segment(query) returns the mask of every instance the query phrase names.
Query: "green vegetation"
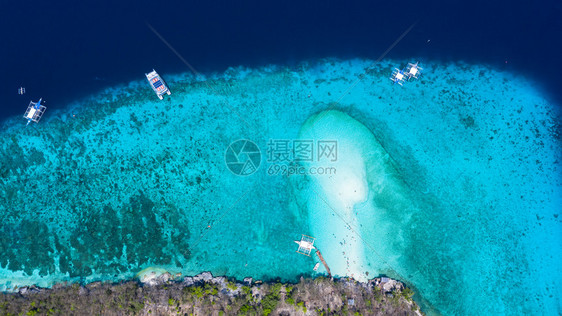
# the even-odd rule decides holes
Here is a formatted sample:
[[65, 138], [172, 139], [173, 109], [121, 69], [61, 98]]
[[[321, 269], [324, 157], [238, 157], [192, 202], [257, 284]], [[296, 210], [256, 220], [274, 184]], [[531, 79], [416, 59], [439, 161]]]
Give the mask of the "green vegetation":
[[144, 303], [140, 302], [131, 302], [129, 306], [129, 311], [130, 309], [133, 313], [137, 313], [144, 309]]
[[279, 296], [273, 293], [267, 295], [262, 299], [261, 304], [265, 310], [266, 309], [274, 310], [277, 305], [279, 301]]
[[284, 285], [280, 283], [276, 283], [272, 285], [271, 290], [273, 294], [278, 296], [280, 293], [280, 291], [283, 286]]
[[301, 301], [297, 303], [297, 307], [302, 309], [305, 314], [307, 310], [307, 309], [304, 305], [304, 303], [305, 302]]
[[409, 288], [404, 288], [401, 293], [404, 298], [409, 301], [411, 301], [414, 294], [414, 292]]
[[241, 316], [242, 315], [246, 315], [251, 311], [254, 309], [250, 306], [248, 305], [244, 305], [242, 306], [241, 306], [239, 310]]
[[233, 291], [237, 290], [237, 285], [233, 282], [228, 282], [227, 284], [227, 288]]
[[184, 287], [184, 291], [187, 296], [193, 295], [195, 297], [199, 299], [203, 297], [204, 293], [204, 291], [202, 287], [200, 286], [193, 286], [185, 288]]
[[[363, 283], [333, 280], [323, 278], [319, 280], [304, 280], [297, 284], [284, 284], [280, 282], [257, 284], [252, 287], [233, 282], [226, 282], [223, 288], [215, 283], [200, 283], [185, 287], [180, 283], [170, 282], [155, 286], [140, 286], [135, 281], [115, 285], [96, 283], [84, 287], [73, 285], [52, 290], [45, 289], [29, 291], [25, 294], [0, 294], [0, 315], [89, 315], [112, 314], [127, 315], [158, 314], [201, 315], [211, 314], [220, 315], [270, 315], [279, 314], [281, 308], [291, 314], [299, 312], [307, 312], [307, 306], [314, 309], [318, 315], [368, 315], [385, 313], [390, 314], [410, 315], [419, 309], [417, 305], [408, 303], [406, 299], [411, 299], [413, 293], [410, 289], [397, 290], [391, 295], [386, 295], [378, 290], [370, 291]], [[355, 298], [354, 306], [349, 306], [346, 298]], [[332, 300], [326, 295], [345, 299], [344, 301]], [[235, 288], [241, 291], [226, 291]]]
[[218, 289], [215, 285], [207, 283], [204, 287], [204, 291], [205, 295], [217, 295], [218, 293]]
[[402, 296], [396, 294], [400, 294], [401, 293], [397, 293], [393, 292], [392, 295], [391, 299], [390, 300], [393, 306], [397, 307], [398, 306], [399, 306], [400, 301], [400, 297]]
[[375, 287], [373, 293], [374, 298], [377, 303], [381, 303], [382, 301], [383, 295], [382, 291], [380, 287]]
[[290, 305], [295, 305], [294, 295], [296, 294], [296, 291], [294, 291], [294, 287], [292, 286], [286, 286], [285, 291], [286, 289], [286, 294], [285, 301]]

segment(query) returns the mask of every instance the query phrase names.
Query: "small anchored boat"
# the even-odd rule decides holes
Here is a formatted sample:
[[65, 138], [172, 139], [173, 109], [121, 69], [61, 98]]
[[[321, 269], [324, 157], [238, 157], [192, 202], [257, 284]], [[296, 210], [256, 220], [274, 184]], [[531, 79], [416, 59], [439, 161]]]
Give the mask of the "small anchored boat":
[[160, 100], [163, 100], [163, 95], [166, 94], [171, 95], [171, 92], [157, 72], [153, 69], [153, 71], [149, 73], [145, 74], [151, 86], [157, 95]]
[[312, 249], [316, 249], [314, 245], [315, 238], [313, 237], [302, 234], [301, 239], [300, 241], [293, 241], [299, 245], [299, 246], [297, 250], [298, 253], [310, 256]]
[[316, 264], [313, 269], [313, 271], [317, 271], [320, 265], [320, 262], [316, 263]]
[[27, 125], [31, 122], [35, 122], [35, 123], [39, 122], [46, 109], [45, 105], [41, 105], [42, 98], [37, 102], [35, 102], [31, 101], [24, 115], [24, 118], [28, 120]]
[[390, 78], [395, 84], [398, 84], [402, 86], [404, 82], [405, 82], [407, 78], [403, 70], [402, 70], [395, 68]]
[[407, 67], [406, 68], [401, 70], [402, 69], [394, 68], [394, 70], [390, 78], [395, 84], [398, 84], [402, 86], [405, 81], [408, 81], [413, 78], [418, 79], [423, 69], [419, 66], [419, 62], [414, 63], [408, 63]]
[[408, 63], [408, 65], [406, 69], [406, 77], [408, 77], [408, 80], [412, 78], [417, 79], [421, 73], [421, 70], [423, 70], [418, 64], [420, 63], [418, 62], [414, 63], [416, 64], [410, 63]]

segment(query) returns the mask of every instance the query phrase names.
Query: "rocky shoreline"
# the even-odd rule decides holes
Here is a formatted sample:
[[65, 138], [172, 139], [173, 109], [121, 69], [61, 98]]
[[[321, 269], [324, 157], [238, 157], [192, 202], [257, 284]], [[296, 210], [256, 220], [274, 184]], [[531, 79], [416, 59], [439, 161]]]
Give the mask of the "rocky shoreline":
[[366, 282], [359, 282], [352, 279], [331, 279], [320, 277], [313, 279], [301, 278], [299, 283], [263, 282], [246, 278], [241, 282], [221, 277], [213, 277], [211, 273], [205, 272], [194, 277], [179, 278], [168, 273], [151, 272], [139, 277], [139, 282], [132, 281], [116, 284], [96, 282], [82, 286], [78, 284], [59, 284], [50, 289], [39, 288], [34, 286], [21, 288], [17, 293], [0, 293], [0, 314], [5, 315], [173, 315], [422, 315], [417, 304], [412, 299], [413, 292], [402, 283], [385, 277], [375, 278]]

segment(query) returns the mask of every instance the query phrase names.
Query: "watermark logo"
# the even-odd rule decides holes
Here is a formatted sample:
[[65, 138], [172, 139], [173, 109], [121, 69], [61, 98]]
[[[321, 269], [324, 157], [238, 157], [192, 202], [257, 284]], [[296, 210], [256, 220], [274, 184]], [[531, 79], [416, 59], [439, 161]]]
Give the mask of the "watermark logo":
[[261, 163], [261, 152], [258, 146], [254, 142], [247, 140], [237, 140], [229, 145], [225, 153], [225, 161], [229, 170], [236, 175], [245, 176], [251, 175], [257, 171]]
[[[331, 175], [336, 174], [336, 169], [332, 164], [338, 160], [337, 148], [338, 150], [337, 141], [333, 140], [310, 140], [270, 139], [267, 144], [266, 157], [268, 175], [281, 175], [285, 176], [298, 175]], [[229, 170], [236, 175], [245, 176], [253, 174], [258, 170], [261, 160], [261, 152], [258, 146], [254, 142], [247, 140], [239, 140], [230, 144], [225, 153], [225, 161]], [[306, 163], [314, 164], [305, 167]], [[322, 163], [326, 163], [325, 167]]]
[[336, 167], [327, 167], [319, 166], [305, 167], [301, 165], [295, 164], [271, 164], [267, 169], [267, 174], [271, 176], [278, 175], [286, 176], [299, 175], [336, 175]]
[[302, 140], [276, 139], [270, 140], [267, 144], [267, 161], [269, 165], [267, 171], [267, 175], [282, 175], [286, 176], [297, 175], [329, 175], [337, 173], [335, 167], [331, 166], [323, 166], [319, 165], [307, 167], [303, 166], [303, 163], [310, 162], [323, 163], [332, 163], [337, 161], [337, 141], [331, 140]]
[[315, 161], [320, 162], [337, 162], [337, 141], [333, 140], [320, 140], [316, 141], [310, 140], [298, 140], [276, 139], [274, 140], [270, 140], [267, 145], [267, 162], [272, 164], [279, 163], [304, 162], [311, 162]]

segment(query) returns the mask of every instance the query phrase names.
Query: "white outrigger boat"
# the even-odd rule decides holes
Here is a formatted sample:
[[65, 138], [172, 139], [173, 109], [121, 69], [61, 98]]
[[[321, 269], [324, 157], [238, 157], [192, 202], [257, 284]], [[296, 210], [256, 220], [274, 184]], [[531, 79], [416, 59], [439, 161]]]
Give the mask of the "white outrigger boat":
[[314, 245], [315, 238], [313, 237], [302, 234], [301, 239], [300, 241], [293, 241], [299, 245], [297, 252], [305, 255], [310, 256], [312, 249], [317, 249]]
[[40, 120], [46, 109], [45, 105], [41, 105], [42, 98], [37, 102], [35, 102], [31, 101], [24, 115], [24, 116], [28, 121], [26, 126], [32, 121], [36, 123]]
[[403, 85], [404, 81], [406, 81], [406, 75], [405, 75], [403, 70], [399, 70], [398, 68], [395, 68], [390, 78], [395, 84]]
[[418, 77], [421, 73], [422, 68], [418, 66], [419, 62], [414, 63], [416, 64], [410, 63], [408, 63], [408, 65], [406, 69], [406, 75], [408, 78], [408, 80], [412, 78], [418, 79]]
[[171, 95], [171, 92], [165, 84], [161, 77], [159, 76], [157, 72], [153, 69], [153, 71], [147, 74], [145, 74], [151, 86], [157, 95], [160, 100], [163, 100], [163, 95], [166, 94]]
[[418, 79], [420, 74], [423, 69], [419, 66], [419, 62], [414, 63], [408, 63], [408, 64], [404, 71], [397, 68], [394, 68], [394, 70], [390, 78], [395, 84], [398, 84], [402, 86], [405, 81], [408, 81], [413, 78]]

